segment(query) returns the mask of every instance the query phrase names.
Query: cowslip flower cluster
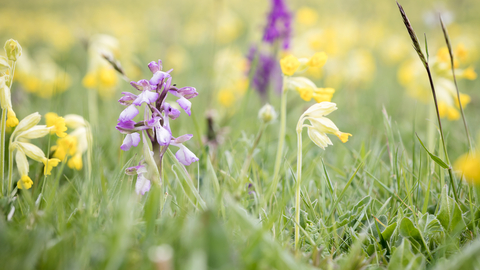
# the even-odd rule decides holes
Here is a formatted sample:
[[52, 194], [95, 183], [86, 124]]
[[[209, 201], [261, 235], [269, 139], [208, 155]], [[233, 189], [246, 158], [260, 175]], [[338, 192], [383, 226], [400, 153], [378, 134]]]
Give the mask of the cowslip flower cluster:
[[44, 175], [50, 175], [52, 168], [57, 166], [62, 161], [57, 158], [47, 158], [43, 151], [35, 145], [29, 142], [31, 140], [43, 137], [51, 133], [55, 133], [57, 136], [62, 137], [66, 136], [65, 120], [61, 117], [57, 117], [54, 121], [53, 125], [49, 126], [45, 125], [37, 125], [41, 119], [41, 115], [37, 112], [28, 116], [21, 120], [13, 132], [10, 139], [10, 151], [12, 155], [15, 154], [15, 158], [18, 170], [20, 174], [20, 179], [17, 183], [17, 187], [20, 189], [28, 189], [32, 187], [33, 182], [28, 175], [29, 171], [29, 166], [27, 156], [31, 159], [44, 164]]
[[335, 91], [333, 88], [319, 88], [308, 78], [299, 76], [295, 77], [291, 76], [295, 74], [303, 72], [309, 68], [319, 68], [324, 66], [328, 58], [324, 52], [319, 52], [314, 54], [311, 58], [297, 58], [293, 55], [289, 55], [280, 60], [280, 64], [283, 74], [286, 76], [285, 81], [285, 89], [296, 90], [302, 99], [309, 102], [313, 98], [318, 103], [326, 101], [330, 102]]
[[[435, 88], [438, 101], [438, 108], [440, 116], [449, 120], [458, 120], [461, 116], [459, 110], [460, 105], [457, 96], [457, 94], [451, 71], [451, 64], [448, 49], [449, 48], [445, 47], [438, 50], [437, 54], [433, 57], [430, 63], [431, 70], [435, 80]], [[431, 95], [430, 86], [426, 80], [422, 80], [423, 73], [421, 72], [424, 67], [415, 61], [410, 60], [402, 64], [398, 72], [398, 77], [399, 81], [407, 90], [410, 95], [424, 102], [429, 102]], [[462, 44], [459, 44], [453, 53], [455, 58], [454, 65], [455, 73], [457, 79], [475, 80], [477, 75], [472, 66], [460, 68], [468, 59], [468, 52]], [[460, 102], [464, 108], [471, 100], [470, 95], [460, 93]]]
[[[309, 138], [318, 146], [323, 149], [329, 145], [333, 145], [333, 144], [327, 134], [332, 134], [336, 136], [344, 143], [348, 141], [348, 137], [353, 135], [349, 133], [341, 132], [335, 124], [329, 119], [325, 117], [327, 115], [336, 110], [337, 110], [336, 104], [331, 102], [322, 102], [313, 105], [302, 114], [298, 122], [297, 127], [297, 132], [302, 130], [304, 126], [307, 127], [308, 133]], [[306, 125], [303, 123], [308, 119], [312, 125]]]
[[[72, 169], [79, 170], [83, 169], [83, 163], [82, 156], [88, 149], [89, 142], [92, 138], [88, 123], [81, 115], [70, 114], [64, 116], [64, 121], [66, 126], [73, 131], [63, 137], [57, 139], [56, 145], [51, 148], [53, 152], [53, 157], [63, 161], [68, 159], [67, 166]], [[58, 116], [56, 113], [50, 112], [45, 115], [47, 126], [53, 126]]]
[[[143, 195], [151, 187], [150, 178], [154, 175], [150, 171], [161, 170], [160, 165], [164, 154], [170, 145], [175, 146], [179, 148], [175, 155], [178, 161], [184, 165], [189, 165], [198, 160], [194, 153], [189, 150], [183, 143], [189, 140], [193, 137], [190, 133], [177, 137], [173, 137], [170, 126], [170, 121], [179, 117], [180, 111], [166, 101], [168, 94], [175, 96], [178, 104], [190, 117], [191, 113], [191, 104], [190, 100], [198, 95], [197, 90], [193, 87], [185, 87], [179, 88], [172, 84], [171, 70], [166, 72], [161, 69], [163, 69], [161, 59], [157, 62], [151, 61], [148, 66], [153, 75], [150, 80], [131, 81], [131, 85], [140, 92], [138, 95], [128, 92], [123, 92], [123, 96], [119, 101], [120, 104], [127, 106], [121, 113], [119, 117], [116, 129], [126, 136], [120, 148], [126, 152], [132, 147], [136, 147], [142, 139], [140, 133], [142, 134], [144, 146], [144, 160], [137, 166], [127, 169], [127, 174], [137, 174], [136, 192]], [[140, 113], [137, 107], [141, 107], [145, 103], [143, 116], [143, 120], [139, 121], [132, 120]], [[145, 133], [152, 144], [153, 154], [147, 144]], [[156, 166], [158, 168], [150, 168]]]
[[118, 83], [118, 78], [115, 70], [108, 61], [104, 59], [103, 55], [113, 57], [118, 50], [119, 45], [117, 39], [108, 35], [97, 35], [91, 38], [88, 51], [89, 56], [88, 71], [82, 81], [85, 88], [98, 90], [99, 95], [103, 98], [108, 98], [112, 96]]

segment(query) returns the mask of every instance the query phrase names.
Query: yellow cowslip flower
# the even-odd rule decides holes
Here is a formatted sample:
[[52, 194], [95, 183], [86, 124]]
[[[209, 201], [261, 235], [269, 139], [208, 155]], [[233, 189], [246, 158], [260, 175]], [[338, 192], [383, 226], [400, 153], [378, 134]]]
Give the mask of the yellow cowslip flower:
[[454, 168], [462, 173], [466, 179], [472, 181], [472, 183], [476, 184], [480, 184], [480, 156], [477, 154], [465, 154], [458, 158], [454, 164]]
[[323, 102], [325, 101], [330, 102], [332, 98], [335, 91], [333, 88], [317, 88], [317, 89], [313, 91], [313, 97], [317, 103]]
[[296, 16], [295, 17], [300, 24], [307, 26], [311, 26], [315, 24], [317, 22], [318, 18], [318, 14], [314, 9], [307, 7], [302, 7], [296, 12]]
[[283, 74], [288, 76], [292, 76], [297, 70], [300, 66], [300, 62], [296, 57], [292, 55], [289, 55], [280, 60], [280, 64]]
[[325, 64], [328, 58], [327, 54], [324, 52], [317, 52], [308, 60], [307, 64], [309, 67], [316, 68], [323, 67]]
[[53, 155], [53, 157], [57, 158], [61, 160], [64, 160], [67, 155], [72, 156], [76, 153], [77, 149], [77, 141], [76, 137], [69, 135], [66, 136], [57, 140], [57, 145], [53, 146], [51, 150], [55, 151]]
[[469, 67], [465, 69], [459, 75], [459, 77], [464, 78], [470, 80], [475, 80], [477, 77], [477, 75], [473, 67]]
[[[435, 87], [438, 104], [439, 113], [442, 118], [446, 117], [449, 121], [458, 120], [461, 115], [459, 109], [459, 101], [464, 108], [471, 100], [470, 96], [466, 94], [460, 93], [460, 102], [457, 97], [457, 91], [452, 77], [449, 52], [447, 47], [440, 48], [435, 56], [432, 60], [430, 64], [433, 77], [436, 77], [435, 82]], [[402, 65], [398, 72], [398, 78], [400, 83], [406, 87], [410, 95], [426, 103], [431, 102], [431, 91], [429, 83], [426, 79], [422, 64], [417, 61], [413, 62], [410, 60]], [[456, 74], [458, 79], [463, 78], [472, 80], [476, 78], [476, 74], [473, 67], [462, 69], [458, 68], [460, 61], [456, 61], [454, 65]], [[463, 46], [458, 45], [457, 49], [455, 59], [467, 56], [467, 54]]]
[[20, 177], [22, 178], [17, 182], [17, 188], [20, 189], [30, 189], [32, 187], [33, 183], [33, 182], [29, 176], [28, 175], [24, 175]]
[[316, 102], [321, 102], [326, 101], [330, 102], [332, 98], [335, 91], [333, 88], [318, 88], [312, 81], [307, 78], [303, 77], [289, 77], [286, 81], [286, 89], [296, 90], [299, 94], [302, 99], [306, 101], [310, 101], [313, 97]]
[[457, 58], [462, 61], [467, 57], [468, 53], [463, 43], [459, 43], [457, 46], [457, 48], [455, 50], [455, 54]]
[[83, 167], [82, 155], [81, 154], [77, 154], [71, 158], [70, 159], [67, 164], [69, 168], [77, 170], [81, 170]]
[[221, 104], [226, 107], [230, 107], [233, 103], [235, 100], [235, 96], [231, 90], [227, 89], [223, 89], [219, 91], [218, 96], [218, 100], [220, 103]]
[[88, 122], [82, 117], [74, 114], [65, 115], [65, 122], [68, 127], [69, 128], [74, 130], [71, 133], [64, 137], [57, 140], [57, 144], [50, 149], [54, 152], [53, 157], [63, 160], [69, 159], [67, 163], [68, 167], [77, 170], [81, 170], [83, 167], [82, 154], [88, 150], [88, 143], [92, 140]]
[[47, 127], [51, 127], [51, 134], [55, 134], [59, 137], [61, 138], [66, 136], [68, 134], [64, 132], [68, 129], [67, 128], [65, 123], [65, 119], [62, 117], [60, 117], [55, 113], [50, 112], [45, 115]]
[[14, 113], [13, 109], [9, 108], [7, 113], [7, 117], [6, 126], [9, 127], [14, 127], [18, 125], [19, 121], [17, 117], [16, 116], [15, 111]]
[[61, 161], [60, 159], [56, 158], [54, 158], [48, 159], [40, 148], [30, 143], [17, 141], [11, 144], [13, 149], [17, 149], [17, 156], [19, 151], [23, 153], [30, 158], [36, 161], [41, 162], [44, 164], [44, 174], [46, 175], [50, 175], [51, 173], [52, 168], [57, 166]]
[[[326, 134], [332, 134], [336, 136], [344, 143], [348, 141], [348, 137], [353, 135], [347, 133], [341, 132], [335, 124], [329, 119], [324, 117], [337, 109], [336, 104], [329, 102], [321, 102], [313, 105], [302, 114], [297, 125], [297, 131], [302, 129], [303, 127], [307, 127], [308, 131], [308, 135], [313, 142], [318, 146], [323, 149], [329, 145], [333, 145], [333, 144]], [[312, 125], [304, 125], [305, 120], [309, 120]]]

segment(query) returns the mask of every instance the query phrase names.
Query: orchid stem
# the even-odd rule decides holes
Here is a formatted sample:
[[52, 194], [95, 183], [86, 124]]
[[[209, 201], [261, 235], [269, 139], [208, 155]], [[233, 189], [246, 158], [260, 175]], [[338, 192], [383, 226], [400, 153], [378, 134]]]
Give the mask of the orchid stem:
[[271, 199], [274, 195], [275, 194], [279, 179], [279, 174], [281, 162], [283, 156], [283, 152], [285, 140], [286, 124], [286, 107], [287, 99], [286, 82], [286, 78], [284, 75], [283, 79], [282, 92], [281, 100], [280, 117], [280, 129], [278, 142], [277, 153], [275, 162], [273, 182], [271, 188]]
[[295, 202], [295, 222], [296, 220], [295, 229], [295, 250], [299, 250], [299, 242], [300, 210], [301, 183], [302, 161], [302, 128], [301, 126], [299, 130], [297, 127], [297, 179], [296, 183]]

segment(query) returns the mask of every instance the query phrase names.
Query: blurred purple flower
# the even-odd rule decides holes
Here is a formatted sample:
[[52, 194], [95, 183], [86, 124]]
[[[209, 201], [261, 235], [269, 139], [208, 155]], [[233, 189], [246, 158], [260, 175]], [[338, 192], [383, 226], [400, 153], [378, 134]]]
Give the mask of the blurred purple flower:
[[283, 43], [283, 49], [288, 49], [290, 44], [290, 40], [292, 28], [292, 15], [287, 6], [284, 0], [271, 0], [272, 8], [267, 18], [267, 23], [264, 31], [263, 40], [265, 42], [272, 44], [278, 41]]

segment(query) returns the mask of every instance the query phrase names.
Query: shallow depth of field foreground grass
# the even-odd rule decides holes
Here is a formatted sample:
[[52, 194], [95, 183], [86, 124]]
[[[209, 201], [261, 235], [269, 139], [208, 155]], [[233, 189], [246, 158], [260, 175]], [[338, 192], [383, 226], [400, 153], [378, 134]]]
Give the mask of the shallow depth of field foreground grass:
[[480, 269], [480, 154], [480, 94], [476, 71], [480, 61], [480, 40], [478, 32], [480, 5], [479, 1], [402, 1], [403, 15], [394, 1], [292, 1], [288, 0], [178, 1], [4, 1], [0, 1], [0, 42], [7, 41], [0, 62], [2, 173], [0, 205], [0, 269], [393, 269]]

